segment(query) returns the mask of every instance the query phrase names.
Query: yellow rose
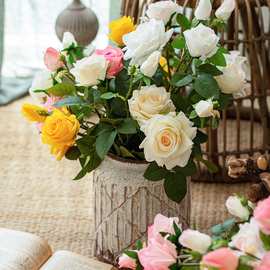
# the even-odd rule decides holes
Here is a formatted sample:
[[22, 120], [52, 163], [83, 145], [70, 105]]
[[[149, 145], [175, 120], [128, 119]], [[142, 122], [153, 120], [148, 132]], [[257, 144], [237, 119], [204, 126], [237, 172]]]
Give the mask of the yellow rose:
[[120, 18], [111, 22], [109, 25], [109, 30], [110, 28], [111, 32], [109, 35], [109, 38], [114, 42], [120, 46], [123, 46], [124, 44], [122, 38], [125, 34], [132, 32], [136, 29], [136, 26], [135, 26], [131, 17], [124, 16]]
[[159, 61], [159, 63], [163, 70], [168, 73], [168, 66], [167, 59], [166, 58], [162, 56]]
[[75, 115], [69, 113], [65, 113], [62, 111], [55, 109], [51, 115], [47, 117], [42, 128], [42, 142], [51, 146], [51, 153], [56, 156], [57, 160], [60, 160], [71, 146], [74, 145], [77, 134], [80, 128], [80, 124]]
[[45, 121], [47, 116], [48, 116], [48, 111], [42, 107], [35, 105], [26, 103], [26, 104], [23, 105], [21, 111], [24, 117], [28, 119], [29, 121], [34, 122], [43, 122]]

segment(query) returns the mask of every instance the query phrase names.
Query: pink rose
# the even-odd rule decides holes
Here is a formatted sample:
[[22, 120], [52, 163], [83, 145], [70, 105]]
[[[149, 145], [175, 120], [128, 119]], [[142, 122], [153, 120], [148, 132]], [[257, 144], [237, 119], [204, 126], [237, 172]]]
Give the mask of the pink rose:
[[59, 68], [63, 66], [65, 64], [61, 61], [60, 56], [60, 52], [55, 49], [50, 47], [50, 48], [47, 49], [44, 56], [44, 62], [47, 68], [51, 71], [55, 71]]
[[220, 270], [236, 270], [238, 266], [238, 258], [233, 252], [233, 251], [228, 248], [221, 248], [211, 252], [204, 256], [203, 257], [201, 264], [204, 266], [209, 267], [214, 267]]
[[139, 260], [142, 265], [144, 268], [144, 270], [168, 270], [170, 266], [176, 263], [177, 255], [176, 246], [169, 241], [160, 236], [160, 237], [150, 239], [147, 247], [141, 249], [138, 253]]
[[124, 254], [119, 257], [119, 261], [118, 262], [119, 268], [136, 269], [136, 263], [135, 259], [132, 258], [125, 254]]
[[263, 257], [262, 261], [258, 267], [256, 267], [256, 270], [269, 270], [270, 268], [270, 252], [269, 252]]
[[180, 229], [179, 220], [177, 217], [169, 218], [161, 214], [157, 214], [154, 220], [154, 224], [148, 227], [148, 239], [150, 239], [155, 237], [158, 235], [160, 235], [160, 232], [168, 233], [173, 234], [175, 233], [173, 225], [173, 223], [177, 223], [176, 224]]
[[107, 71], [107, 78], [111, 78], [118, 74], [123, 68], [123, 53], [121, 49], [112, 47], [113, 46], [109, 46], [103, 50], [97, 50], [96, 49], [95, 54], [99, 55], [103, 55], [109, 63], [109, 65]]
[[258, 204], [254, 211], [254, 217], [255, 219], [258, 223], [261, 231], [266, 234], [269, 235], [270, 235], [270, 197], [266, 199], [258, 203]]

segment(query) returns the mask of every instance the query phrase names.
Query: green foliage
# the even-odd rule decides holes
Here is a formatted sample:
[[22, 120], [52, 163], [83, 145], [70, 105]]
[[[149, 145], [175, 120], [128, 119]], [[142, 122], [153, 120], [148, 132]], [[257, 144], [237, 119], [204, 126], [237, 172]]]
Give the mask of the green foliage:
[[96, 151], [98, 155], [101, 159], [104, 159], [107, 154], [112, 146], [116, 137], [117, 133], [118, 132], [114, 129], [107, 129], [109, 130], [105, 130], [98, 135], [96, 139]]
[[266, 251], [270, 251], [270, 235], [267, 235], [262, 232], [261, 230], [260, 232], [260, 239], [262, 240], [264, 248]]
[[174, 40], [173, 39], [172, 46], [177, 49], [181, 49], [185, 48], [185, 40], [183, 36], [181, 35], [177, 36]]
[[55, 107], [74, 106], [78, 105], [83, 106], [87, 105], [87, 104], [81, 97], [77, 96], [69, 96], [67, 97], [66, 97], [62, 99], [54, 104]]
[[225, 67], [226, 65], [226, 60], [224, 54], [224, 50], [223, 48], [219, 48], [217, 52], [213, 56], [208, 59], [208, 61], [212, 64], [216, 66]]
[[48, 89], [47, 88], [47, 93], [51, 94], [55, 96], [61, 97], [65, 96], [72, 95], [75, 93], [75, 86], [73, 84], [63, 83], [59, 83], [55, 85]]
[[183, 31], [191, 28], [191, 23], [189, 19], [184, 15], [180, 13], [178, 13], [176, 19], [178, 24], [179, 24]]
[[168, 172], [165, 168], [161, 167], [158, 166], [156, 162], [152, 162], [145, 171], [144, 176], [147, 180], [154, 181], [159, 181], [164, 179]]

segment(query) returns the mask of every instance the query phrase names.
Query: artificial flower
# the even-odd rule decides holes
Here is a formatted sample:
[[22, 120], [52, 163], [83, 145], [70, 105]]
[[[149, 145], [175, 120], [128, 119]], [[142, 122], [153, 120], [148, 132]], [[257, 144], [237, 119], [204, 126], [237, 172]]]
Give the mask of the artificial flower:
[[165, 24], [169, 21], [171, 17], [174, 13], [178, 13], [181, 11], [181, 7], [176, 3], [170, 0], [166, 0], [168, 1], [162, 1], [154, 3], [151, 3], [148, 7], [146, 14], [150, 19], [162, 20], [164, 23]]
[[164, 71], [168, 73], [168, 62], [166, 58], [162, 56], [161, 55], [159, 63], [161, 67]]
[[226, 202], [226, 206], [230, 214], [239, 218], [243, 221], [249, 220], [250, 212], [247, 206], [243, 206], [241, 202], [241, 199], [237, 196], [229, 196]]
[[258, 223], [252, 218], [250, 222], [248, 223], [240, 224], [240, 228], [239, 232], [232, 237], [232, 240], [229, 245], [232, 247], [236, 248], [248, 254], [250, 254], [259, 258], [262, 258], [265, 253], [263, 246], [262, 241], [260, 240]]
[[224, 20], [228, 20], [235, 8], [235, 0], [224, 0], [220, 7], [216, 10], [215, 14], [217, 18]]
[[45, 109], [49, 112], [53, 111], [56, 107], [53, 105], [62, 99], [62, 97], [54, 96], [47, 96], [46, 101], [43, 105]]
[[263, 258], [261, 262], [256, 268], [256, 270], [269, 270], [270, 268], [270, 252], [268, 252]]
[[264, 234], [270, 235], [270, 197], [262, 201], [260, 201], [254, 211], [254, 217], [255, 219], [258, 223], [261, 230]]
[[24, 104], [23, 105], [21, 111], [23, 115], [28, 121], [32, 122], [36, 122], [40, 123], [45, 121], [48, 114], [48, 111], [45, 109], [43, 107], [31, 104], [26, 103]]
[[63, 48], [66, 49], [73, 45], [76, 46], [77, 46], [77, 43], [74, 36], [71, 32], [65, 32], [63, 36], [62, 45], [63, 43]]
[[180, 237], [179, 238], [179, 243], [183, 246], [192, 250], [198, 252], [202, 254], [206, 253], [211, 244], [212, 241], [210, 236], [207, 235], [199, 232], [199, 231], [189, 229], [184, 231], [183, 231]]
[[236, 270], [238, 266], [238, 258], [236, 254], [228, 248], [221, 248], [204, 255], [201, 264], [202, 265], [202, 269], [208, 269], [211, 267], [215, 269], [222, 270]]
[[177, 115], [174, 113], [170, 113], [166, 115], [155, 115], [142, 126], [141, 129], [145, 134], [145, 138], [139, 147], [144, 149], [145, 159], [149, 162], [156, 161], [159, 166], [164, 166], [169, 170], [176, 166], [185, 167], [189, 160], [192, 150], [193, 144], [192, 140], [196, 137], [197, 128], [193, 127], [193, 123], [187, 118], [183, 112], [181, 112]]
[[131, 65], [135, 64], [140, 65], [155, 51], [161, 51], [170, 39], [173, 33], [173, 29], [171, 29], [166, 32], [164, 23], [159, 20], [151, 19], [151, 20], [143, 23], [138, 26], [135, 31], [128, 34], [124, 35], [123, 40], [126, 47], [124, 48], [125, 52], [126, 50], [124, 58], [126, 60], [131, 59]]
[[219, 117], [219, 113], [216, 109], [215, 111], [214, 108], [213, 102], [210, 98], [209, 100], [202, 100], [195, 104], [194, 107], [195, 110], [197, 115], [202, 118], [207, 117]]
[[125, 254], [124, 254], [120, 256], [118, 262], [119, 268], [123, 268], [135, 270], [136, 268], [136, 260], [132, 258]]
[[78, 61], [74, 64], [74, 66], [70, 71], [75, 77], [76, 82], [81, 86], [91, 86], [98, 85], [101, 81], [105, 79], [108, 66], [108, 62], [105, 57], [106, 56], [101, 55], [93, 54], [90, 56], [82, 59]]
[[189, 52], [192, 57], [200, 57], [204, 59], [208, 58], [212, 56], [216, 53], [218, 49], [217, 45], [219, 41], [219, 38], [214, 31], [214, 30], [200, 23], [199, 25], [183, 32]]
[[145, 76], [151, 77], [155, 74], [158, 67], [161, 55], [162, 54], [158, 51], [155, 51], [147, 58], [145, 62], [141, 65], [140, 70]]
[[47, 117], [42, 128], [42, 142], [51, 146], [51, 153], [55, 155], [58, 161], [62, 158], [70, 147], [74, 145], [76, 137], [80, 127], [80, 124], [75, 115], [56, 109], [54, 109], [51, 115]]
[[147, 120], [158, 114], [166, 114], [175, 111], [175, 108], [170, 98], [170, 93], [168, 93], [164, 87], [158, 87], [154, 85], [149, 86], [145, 86], [138, 90], [133, 90], [133, 96], [128, 100], [129, 108], [132, 117], [141, 125]]
[[44, 70], [37, 73], [36, 73], [31, 86], [29, 90], [30, 96], [39, 102], [39, 103], [43, 103], [46, 99], [47, 95], [45, 92], [35, 92], [35, 90], [46, 90], [53, 86], [53, 82], [52, 77], [50, 72], [46, 70]]
[[220, 69], [223, 73], [222, 75], [215, 77], [222, 92], [226, 94], [233, 94], [238, 92], [242, 90], [245, 86], [246, 80], [248, 76], [246, 69], [246, 65], [247, 59], [246, 57], [240, 56], [240, 52], [238, 51], [230, 51], [230, 53], [229, 54], [225, 54], [226, 63], [226, 67], [221, 67]]
[[62, 60], [61, 61], [61, 56], [60, 52], [55, 49], [51, 47], [47, 49], [44, 56], [44, 62], [47, 68], [51, 71], [55, 71], [60, 68], [64, 66], [64, 64]]
[[100, 55], [104, 56], [108, 63], [107, 76], [107, 78], [112, 78], [118, 74], [123, 68], [124, 67], [123, 62], [123, 55], [124, 55], [121, 49], [112, 47], [113, 46], [108, 46], [103, 50], [96, 50], [95, 53], [96, 55]]
[[111, 22], [109, 26], [110, 31], [111, 31], [109, 35], [110, 40], [111, 40], [117, 44], [117, 45], [122, 46], [124, 45], [123, 38], [124, 35], [128, 33], [133, 32], [136, 28], [131, 17], [124, 16], [120, 18]]
[[198, 5], [196, 9], [194, 14], [196, 19], [199, 20], [208, 20], [211, 14], [212, 9], [212, 5], [210, 0], [200, 0]]

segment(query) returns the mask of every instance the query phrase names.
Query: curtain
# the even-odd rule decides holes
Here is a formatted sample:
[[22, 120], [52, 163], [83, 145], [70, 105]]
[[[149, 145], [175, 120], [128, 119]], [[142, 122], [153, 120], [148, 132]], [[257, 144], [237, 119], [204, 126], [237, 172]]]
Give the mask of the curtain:
[[[0, 79], [0, 105], [3, 105], [26, 94], [28, 90], [35, 72], [44, 68], [43, 59], [43, 54], [47, 47], [53, 47], [61, 49], [61, 44], [57, 38], [54, 29], [55, 21], [58, 15], [73, 0], [51, 0], [47, 1], [35, 0], [0, 0]], [[99, 33], [96, 39], [93, 43], [95, 46], [102, 47], [106, 46], [108, 42], [107, 37], [107, 25], [109, 21], [110, 13], [110, 0], [83, 0], [84, 4], [91, 7], [98, 17], [100, 26]]]

